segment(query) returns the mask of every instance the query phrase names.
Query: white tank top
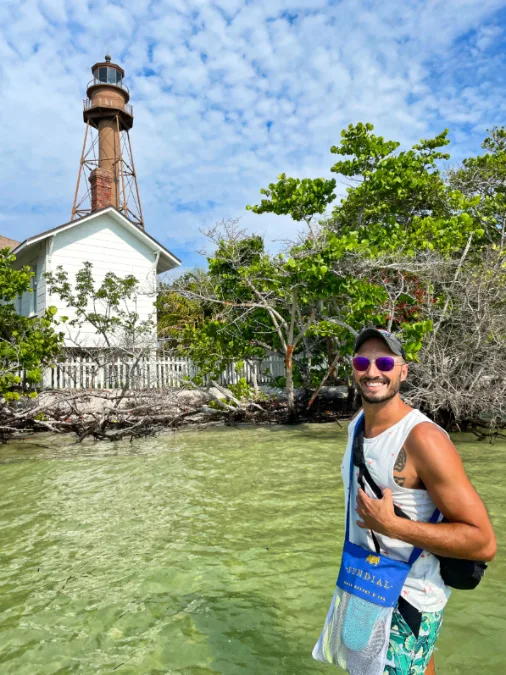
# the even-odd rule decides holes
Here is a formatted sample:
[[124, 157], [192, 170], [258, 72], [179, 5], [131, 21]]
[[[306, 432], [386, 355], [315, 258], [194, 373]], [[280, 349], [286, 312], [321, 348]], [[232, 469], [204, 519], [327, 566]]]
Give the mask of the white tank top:
[[[410, 432], [419, 422], [432, 422], [418, 410], [413, 409], [400, 421], [377, 436], [370, 439], [364, 438], [364, 457], [371, 476], [381, 489], [388, 488], [392, 490], [393, 500], [412, 520], [428, 522], [436, 508], [427, 491], [422, 489], [411, 489], [400, 487], [394, 480], [393, 475], [394, 467], [398, 454]], [[419, 611], [434, 612], [443, 609], [451, 592], [441, 578], [438, 559], [430, 553], [424, 551], [412, 567], [402, 591], [403, 597]], [[369, 531], [359, 527], [355, 522], [359, 519], [355, 510], [358, 488], [358, 468], [355, 466], [355, 478], [353, 482], [351, 499], [350, 536], [351, 542], [375, 552], [374, 544]], [[381, 535], [376, 535], [382, 553], [407, 562], [413, 549], [410, 544]], [[348, 426], [348, 441], [341, 469], [345, 492], [345, 510], [347, 505], [350, 466], [354, 429], [360, 414]], [[371, 497], [375, 497], [365, 481], [367, 494]]]

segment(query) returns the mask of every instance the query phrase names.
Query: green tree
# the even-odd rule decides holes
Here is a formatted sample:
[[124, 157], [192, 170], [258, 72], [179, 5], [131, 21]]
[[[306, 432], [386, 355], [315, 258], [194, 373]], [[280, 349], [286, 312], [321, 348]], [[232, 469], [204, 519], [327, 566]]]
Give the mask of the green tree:
[[[331, 147], [332, 153], [343, 157], [330, 169], [353, 182], [330, 216], [322, 219], [323, 228], [312, 228], [306, 239], [291, 249], [284, 264], [304, 288], [302, 305], [313, 318], [303, 336], [313, 362], [317, 361], [326, 336], [329, 368], [351, 350], [355, 331], [365, 324], [374, 323], [405, 331], [408, 353], [414, 360], [433, 324], [422, 312], [427, 291], [421, 274], [439, 257], [458, 259], [473, 241], [473, 251], [486, 245], [494, 226], [485, 227], [472, 211], [479, 198], [453, 188], [441, 174], [440, 164], [450, 156], [441, 150], [449, 143], [446, 131], [431, 139], [423, 139], [410, 150], [399, 152], [399, 143], [374, 135], [372, 124], [356, 124], [344, 129], [340, 145]], [[278, 182], [261, 191], [266, 197], [259, 205], [249, 208], [257, 214], [268, 212], [289, 215], [294, 219], [312, 223], [314, 216], [322, 215], [333, 199], [335, 183], [324, 190], [320, 181], [319, 199], [307, 200], [308, 189], [298, 189], [299, 185], [311, 186], [309, 178], [298, 182], [283, 175]], [[330, 359], [331, 345], [336, 356]]]
[[35, 396], [34, 388], [40, 383], [44, 368], [53, 363], [60, 349], [62, 338], [61, 333], [55, 331], [55, 307], [49, 307], [42, 316], [32, 317], [21, 316], [16, 312], [15, 305], [16, 298], [26, 292], [33, 292], [30, 287], [33, 274], [28, 267], [17, 270], [12, 267], [17, 258], [9, 253], [9, 249], [2, 249], [0, 253], [0, 393], [5, 407], [5, 402], [19, 399], [24, 395]]
[[[209, 258], [213, 272], [196, 269], [181, 276], [162, 288], [157, 302], [158, 312], [158, 332], [168, 349], [191, 360], [196, 369], [193, 381], [198, 384], [209, 378], [217, 379], [233, 362], [246, 361], [251, 367], [254, 378], [265, 350], [252, 344], [251, 330], [244, 324], [238, 329], [237, 324], [227, 322], [228, 305], [211, 300], [218, 279], [223, 297], [234, 297], [233, 289], [237, 290], [233, 265], [227, 264], [224, 255]], [[253, 238], [251, 242], [245, 242], [241, 257], [247, 265], [259, 244], [258, 239]]]
[[95, 347], [133, 350], [140, 344], [144, 347], [146, 340], [153, 349], [154, 329], [154, 317], [142, 321], [135, 309], [136, 299], [140, 292], [138, 280], [132, 275], [121, 277], [111, 272], [107, 273], [100, 284], [96, 283], [93, 276], [93, 266], [91, 262], [85, 262], [82, 268], [77, 272], [74, 285], [69, 279], [68, 273], [59, 265], [55, 273], [50, 272], [45, 275], [50, 293], [57, 294], [71, 312], [71, 317], [65, 319], [69, 326], [78, 327], [88, 324], [94, 329], [96, 337]]
[[487, 244], [486, 232], [482, 224], [474, 217], [472, 207], [479, 199], [452, 188], [440, 173], [440, 162], [449, 158], [449, 154], [440, 151], [449, 143], [446, 130], [433, 139], [423, 139], [410, 150], [397, 152], [399, 144], [374, 135], [372, 124], [356, 124], [343, 130], [341, 144], [330, 149], [332, 153], [349, 157], [334, 164], [331, 170], [353, 180], [357, 186], [349, 187], [339, 206], [335, 208], [326, 226], [337, 234], [334, 244], [339, 250], [344, 247], [372, 257], [402, 253], [407, 258], [423, 251], [436, 251], [446, 257], [464, 250], [469, 237], [473, 233], [474, 247]]
[[179, 350], [181, 354], [191, 359], [197, 370], [195, 381], [200, 384], [207, 377], [217, 380], [220, 376], [233, 363], [247, 362], [251, 367], [253, 375], [253, 383], [256, 393], [258, 393], [257, 371], [260, 363], [265, 356], [265, 348], [257, 344], [253, 333], [254, 322], [229, 322], [218, 314], [216, 318], [207, 318], [199, 325], [187, 325], [181, 334]]
[[93, 380], [101, 369], [104, 369], [109, 386], [125, 390], [132, 386], [141, 386], [146, 379], [146, 373], [140, 369], [141, 361], [156, 351], [156, 327], [154, 303], [152, 316], [141, 320], [136, 308], [140, 289], [138, 280], [132, 275], [121, 277], [109, 271], [99, 284], [93, 277], [93, 266], [91, 262], [85, 262], [82, 268], [77, 272], [74, 284], [69, 279], [68, 273], [60, 265], [54, 273], [47, 273], [46, 278], [49, 292], [58, 295], [69, 311], [69, 317], [61, 317], [72, 329], [69, 333], [77, 353], [86, 355], [94, 365]]
[[[216, 251], [208, 258], [209, 270], [206, 276], [201, 276], [198, 284], [188, 284], [183, 292], [187, 298], [216, 307], [212, 319], [192, 333], [192, 355], [198, 349], [209, 362], [224, 363], [224, 358], [246, 358], [271, 353], [279, 353], [285, 361], [288, 406], [291, 417], [295, 414], [294, 388], [296, 375], [306, 371], [306, 382], [309, 387], [314, 355], [314, 342], [343, 329], [353, 336], [355, 330], [341, 318], [326, 315], [325, 308], [333, 299], [346, 291], [341, 277], [330, 272], [328, 254], [330, 250], [320, 246], [320, 241], [295, 246], [284, 253], [273, 255], [265, 252], [262, 240], [241, 230], [232, 222], [212, 231], [210, 236]], [[375, 287], [356, 280], [345, 280], [346, 284], [360, 289], [362, 299], [356, 313], [362, 315], [372, 310], [371, 318], [376, 318], [377, 298], [372, 298]]]
[[494, 130], [485, 142], [485, 156], [466, 160], [460, 168], [444, 174], [444, 162], [449, 158], [447, 130], [431, 139], [423, 139], [408, 150], [401, 150], [398, 143], [375, 135], [371, 124], [355, 124], [342, 131], [340, 144], [331, 148], [332, 154], [340, 156], [330, 169], [351, 183], [337, 206], [327, 213], [335, 198], [336, 180], [290, 178], [283, 174], [261, 191], [261, 203], [246, 208], [257, 214], [270, 213], [289, 216], [296, 222], [305, 221], [309, 231], [282, 253], [274, 256], [264, 250], [262, 239], [228, 226], [210, 233], [216, 252], [208, 258], [209, 270], [185, 294], [208, 308], [210, 322], [202, 333], [198, 328], [191, 335], [202, 335], [202, 353], [211, 354], [219, 333], [224, 339], [222, 351], [238, 349], [240, 343], [279, 353], [285, 358], [289, 410], [294, 411], [293, 389], [295, 376], [302, 375], [307, 386], [322, 380], [322, 365], [326, 363], [325, 379], [334, 367], [345, 378], [349, 370], [345, 357], [351, 353], [356, 330], [367, 324], [384, 325], [403, 334], [409, 358], [415, 361], [428, 336], [437, 331], [433, 319], [438, 316], [438, 327], [453, 305], [451, 276], [476, 263], [491, 245], [504, 246], [505, 165], [506, 131]]
[[205, 310], [201, 303], [184, 297], [178, 290], [186, 285], [193, 278], [200, 273], [198, 271], [194, 273], [189, 273], [177, 279], [172, 283], [166, 283], [161, 285], [155, 305], [157, 310], [157, 325], [158, 335], [162, 342], [163, 349], [177, 349], [182, 342], [184, 332], [188, 329], [194, 329], [201, 325], [205, 317]]
[[476, 211], [480, 196], [457, 189], [441, 174], [441, 163], [449, 158], [449, 154], [441, 150], [449, 144], [446, 130], [432, 139], [423, 139], [408, 151], [398, 151], [399, 144], [374, 135], [372, 124], [356, 124], [343, 130], [341, 143], [331, 148], [331, 153], [347, 157], [335, 163], [331, 170], [353, 180], [356, 184], [350, 187], [325, 224], [329, 232], [329, 246], [335, 249], [339, 267], [347, 266], [357, 279], [367, 280], [384, 290], [384, 304], [377, 309], [384, 314], [383, 323], [390, 329], [404, 330], [410, 357], [415, 358], [423, 343], [423, 337], [432, 330], [432, 321], [422, 313], [426, 295], [437, 296], [438, 288], [433, 276], [429, 289], [423, 279], [425, 271], [430, 270], [439, 259], [456, 260], [468, 254], [472, 242], [472, 251], [481, 251], [496, 233], [496, 226], [479, 218]]
[[506, 129], [502, 127], [494, 127], [482, 143], [485, 153], [479, 156], [465, 159], [460, 167], [451, 169], [448, 173], [449, 183], [452, 188], [464, 194], [468, 198], [469, 210], [486, 234], [489, 242], [503, 244], [506, 233]]
[[309, 225], [316, 214], [323, 214], [329, 205], [336, 197], [335, 191], [336, 183], [335, 179], [328, 180], [323, 178], [309, 179], [299, 179], [288, 177], [283, 173], [278, 176], [277, 183], [272, 183], [266, 188], [261, 188], [260, 193], [266, 196], [266, 199], [262, 199], [259, 205], [247, 205], [246, 209], [258, 214], [267, 213], [274, 213], [278, 215], [290, 215], [294, 221], [304, 221]]

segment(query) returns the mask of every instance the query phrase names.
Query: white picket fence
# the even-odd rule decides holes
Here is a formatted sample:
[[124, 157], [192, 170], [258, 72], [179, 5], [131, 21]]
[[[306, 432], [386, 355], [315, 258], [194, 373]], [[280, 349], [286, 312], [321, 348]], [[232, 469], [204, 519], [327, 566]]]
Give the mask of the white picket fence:
[[[81, 356], [72, 356], [48, 369], [44, 373], [42, 384], [43, 388], [58, 389], [115, 389], [125, 387], [129, 389], [162, 389], [182, 386], [186, 380], [195, 377], [197, 371], [193, 363], [188, 359], [158, 356], [152, 359], [126, 360], [122, 359], [103, 365], [98, 364], [89, 357]], [[244, 362], [238, 371], [235, 363], [230, 363], [224, 372], [220, 375], [219, 382], [224, 385], [236, 384], [243, 376], [251, 385], [255, 369], [259, 384], [271, 382], [273, 378], [285, 375], [285, 364], [281, 356], [271, 355], [259, 363]]]

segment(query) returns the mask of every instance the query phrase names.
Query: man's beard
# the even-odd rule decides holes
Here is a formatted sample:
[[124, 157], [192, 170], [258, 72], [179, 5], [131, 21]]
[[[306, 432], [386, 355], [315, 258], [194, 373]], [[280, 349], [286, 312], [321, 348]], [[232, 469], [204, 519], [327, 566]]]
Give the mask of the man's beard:
[[[392, 399], [399, 393], [401, 384], [400, 378], [395, 382], [385, 379], [381, 379], [377, 378], [373, 379], [368, 378], [366, 379], [356, 381], [357, 388], [363, 400], [364, 401], [370, 404], [374, 404], [383, 403]], [[381, 388], [381, 393], [367, 390], [363, 382], [383, 382], [386, 386]]]

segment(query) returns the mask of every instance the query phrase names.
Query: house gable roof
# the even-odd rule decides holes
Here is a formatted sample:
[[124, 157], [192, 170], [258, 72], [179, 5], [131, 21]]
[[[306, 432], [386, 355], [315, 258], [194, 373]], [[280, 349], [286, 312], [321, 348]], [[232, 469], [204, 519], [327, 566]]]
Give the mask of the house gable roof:
[[90, 214], [51, 229], [45, 231], [27, 239], [20, 243], [14, 242], [17, 246], [11, 252], [15, 254], [20, 253], [31, 246], [45, 239], [65, 230], [72, 228], [105, 213], [109, 213], [117, 222], [131, 231], [136, 237], [153, 246], [153, 243], [159, 254], [157, 268], [157, 273], [164, 272], [179, 266], [182, 261], [172, 253], [150, 235], [126, 218], [119, 210], [112, 206], [108, 206]]
[[1, 235], [0, 236], [0, 249], [3, 249], [8, 248], [12, 251], [14, 249], [18, 246], [19, 246], [20, 242]]

